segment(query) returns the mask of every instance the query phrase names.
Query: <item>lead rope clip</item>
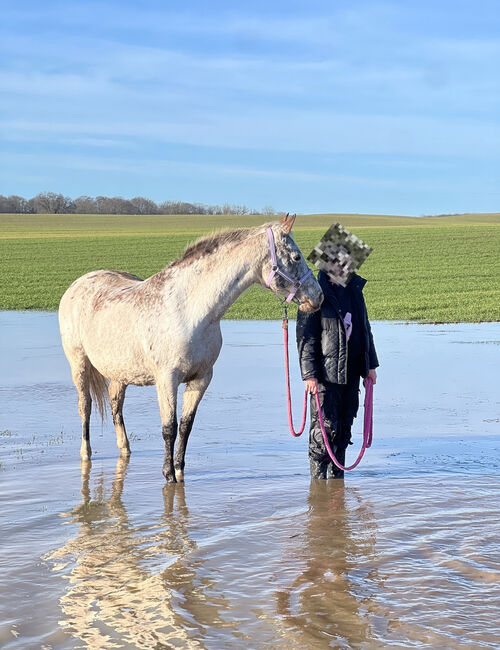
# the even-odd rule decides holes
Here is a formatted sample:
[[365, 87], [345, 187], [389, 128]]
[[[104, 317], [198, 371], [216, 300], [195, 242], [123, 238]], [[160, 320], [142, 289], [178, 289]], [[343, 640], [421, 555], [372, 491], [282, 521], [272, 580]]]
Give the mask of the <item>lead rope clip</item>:
[[288, 316], [287, 305], [285, 304], [283, 304], [283, 315], [282, 328], [287, 330], [288, 328]]

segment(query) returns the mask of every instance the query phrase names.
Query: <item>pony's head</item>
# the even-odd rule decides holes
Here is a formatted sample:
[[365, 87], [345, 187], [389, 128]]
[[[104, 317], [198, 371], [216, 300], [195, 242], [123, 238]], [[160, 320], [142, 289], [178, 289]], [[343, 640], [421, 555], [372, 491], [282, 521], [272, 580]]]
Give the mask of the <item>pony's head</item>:
[[300, 309], [305, 312], [314, 312], [320, 308], [323, 298], [323, 293], [318, 283], [309, 269], [305, 260], [300, 250], [290, 234], [296, 216], [287, 215], [278, 222], [266, 226], [267, 239], [269, 248], [269, 255], [263, 266], [263, 281], [275, 294], [284, 298], [286, 302], [292, 301], [298, 304]]

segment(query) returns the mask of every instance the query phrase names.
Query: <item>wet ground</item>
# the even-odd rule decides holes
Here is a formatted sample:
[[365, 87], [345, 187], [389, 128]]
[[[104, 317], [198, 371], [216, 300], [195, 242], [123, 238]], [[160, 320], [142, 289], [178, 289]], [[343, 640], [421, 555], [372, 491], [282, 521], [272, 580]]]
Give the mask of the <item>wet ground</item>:
[[[349, 648], [497, 648], [500, 642], [499, 494], [500, 400], [497, 377], [500, 346], [500, 324], [430, 326], [378, 323], [372, 324], [382, 366], [375, 392], [374, 443], [360, 466], [343, 481], [309, 481], [306, 438], [293, 439], [287, 431], [280, 322], [223, 322], [224, 345], [212, 383], [200, 407], [188, 448], [185, 484], [163, 486], [160, 423], [154, 388], [130, 388], [124, 411], [133, 453], [129, 462], [119, 459], [111, 423], [92, 422], [93, 463], [82, 471], [79, 458], [79, 424], [75, 393], [60, 345], [55, 314], [0, 312], [0, 646], [4, 648]], [[295, 411], [300, 410], [302, 386], [292, 358]], [[355, 427], [354, 455], [361, 439], [359, 422]]]

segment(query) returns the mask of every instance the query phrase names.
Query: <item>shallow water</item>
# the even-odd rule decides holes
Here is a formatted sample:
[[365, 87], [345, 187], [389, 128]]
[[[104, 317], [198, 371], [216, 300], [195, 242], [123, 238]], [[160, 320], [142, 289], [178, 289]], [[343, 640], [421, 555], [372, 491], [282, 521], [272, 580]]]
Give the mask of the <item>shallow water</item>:
[[[55, 314], [0, 313], [0, 527], [0, 646], [7, 648], [398, 648], [495, 648], [500, 642], [498, 611], [500, 604], [498, 454], [500, 426], [497, 374], [500, 324], [432, 326], [373, 323], [381, 367], [375, 393], [374, 444], [359, 467], [343, 481], [309, 481], [306, 438], [294, 440], [287, 431], [280, 324], [276, 322], [223, 322], [224, 345], [211, 386], [201, 405], [188, 448], [185, 484], [163, 486], [160, 424], [154, 388], [131, 388], [124, 409], [133, 451], [130, 462], [119, 460], [111, 424], [93, 421], [92, 444], [95, 453], [91, 468], [82, 471], [79, 459], [79, 425], [74, 388], [60, 347]], [[302, 387], [293, 364], [295, 407], [300, 410]]]

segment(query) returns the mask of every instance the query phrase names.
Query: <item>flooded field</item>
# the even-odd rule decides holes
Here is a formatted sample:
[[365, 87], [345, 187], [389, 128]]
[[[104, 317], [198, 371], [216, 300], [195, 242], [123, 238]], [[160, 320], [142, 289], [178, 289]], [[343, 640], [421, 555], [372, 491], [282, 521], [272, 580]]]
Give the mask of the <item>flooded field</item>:
[[[186, 648], [218, 650], [222, 648], [497, 648], [500, 643], [499, 491], [500, 401], [497, 378], [500, 346], [500, 324], [428, 326], [373, 323], [374, 334], [382, 365], [375, 391], [374, 443], [360, 466], [341, 481], [309, 481], [306, 436], [296, 441], [287, 433], [281, 324], [277, 322], [223, 322], [224, 345], [212, 383], [200, 407], [188, 448], [185, 484], [165, 485], [161, 472], [163, 455], [159, 416], [154, 388], [129, 388], [124, 413], [133, 452], [129, 462], [119, 458], [112, 424], [94, 419], [91, 437], [94, 456], [91, 468], [79, 465], [80, 423], [68, 367], [60, 346], [55, 313], [0, 313], [0, 647], [12, 649], [51, 648]], [[303, 388], [292, 356], [293, 390], [298, 421]], [[355, 455], [361, 441], [359, 420], [351, 456]]]

